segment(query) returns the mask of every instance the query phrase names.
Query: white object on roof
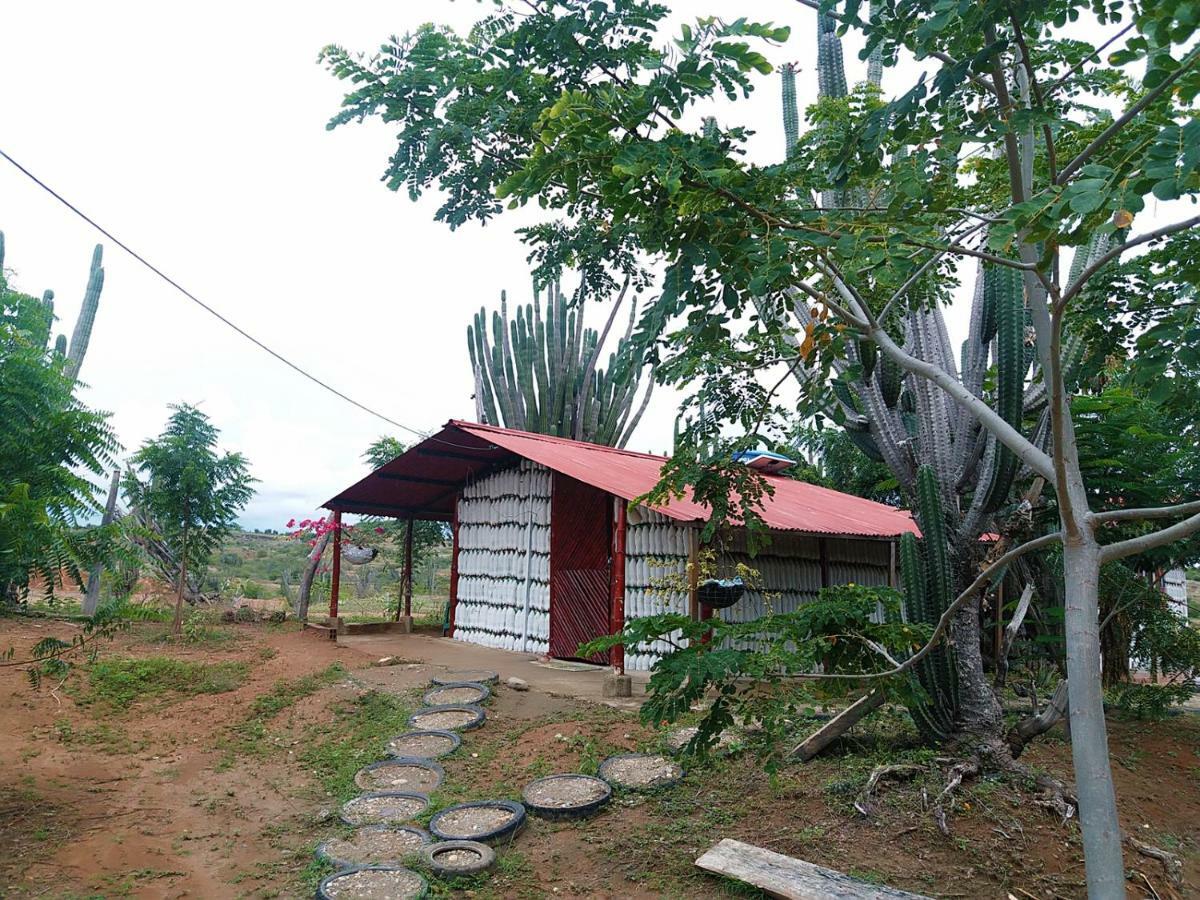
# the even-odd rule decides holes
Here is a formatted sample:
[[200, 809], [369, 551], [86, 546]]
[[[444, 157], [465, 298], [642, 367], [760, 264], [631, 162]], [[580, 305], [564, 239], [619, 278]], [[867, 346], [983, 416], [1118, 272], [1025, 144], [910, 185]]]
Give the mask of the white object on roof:
[[781, 472], [796, 465], [796, 461], [784, 456], [767, 451], [747, 450], [734, 454], [734, 460], [743, 463], [756, 470], [771, 474]]

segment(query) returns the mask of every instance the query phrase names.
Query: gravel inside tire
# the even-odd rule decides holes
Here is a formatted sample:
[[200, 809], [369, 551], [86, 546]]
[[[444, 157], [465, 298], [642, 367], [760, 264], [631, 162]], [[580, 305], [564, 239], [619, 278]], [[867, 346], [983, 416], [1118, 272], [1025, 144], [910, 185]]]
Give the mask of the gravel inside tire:
[[422, 875], [406, 868], [394, 866], [363, 866], [330, 875], [321, 881], [317, 891], [317, 900], [417, 900], [428, 895], [428, 883]]
[[522, 799], [527, 810], [534, 815], [549, 820], [565, 820], [582, 818], [597, 812], [611, 800], [612, 788], [602, 779], [580, 774], [559, 774], [536, 780], [527, 785], [523, 792]]
[[429, 799], [421, 793], [389, 791], [387, 792], [369, 792], [345, 802], [342, 806], [339, 814], [342, 821], [350, 826], [405, 824], [429, 807]]
[[677, 762], [666, 756], [657, 754], [618, 754], [607, 758], [599, 766], [598, 775], [613, 787], [636, 791], [653, 791], [673, 785], [681, 780], [684, 773], [682, 768]]
[[385, 746], [388, 753], [395, 758], [405, 757], [423, 759], [433, 759], [448, 755], [458, 749], [461, 744], [461, 739], [455, 732], [440, 730], [417, 730], [403, 733], [389, 740]]
[[438, 686], [426, 692], [423, 696], [423, 703], [428, 706], [449, 705], [478, 705], [489, 699], [491, 695], [490, 689], [485, 684], [469, 682], [457, 682]]
[[418, 729], [465, 731], [480, 727], [486, 719], [486, 713], [481, 707], [467, 704], [455, 704], [425, 707], [410, 715], [409, 724]]
[[459, 840], [432, 843], [421, 848], [419, 854], [423, 866], [439, 877], [450, 878], [478, 874], [490, 868], [496, 861], [495, 851], [487, 845], [476, 841]]
[[504, 800], [487, 800], [470, 802], [448, 807], [435, 814], [429, 822], [429, 831], [437, 838], [443, 841], [462, 840], [475, 841], [494, 845], [515, 835], [526, 822], [526, 811], [522, 804]]
[[369, 792], [397, 791], [429, 794], [439, 788], [445, 777], [444, 769], [437, 763], [427, 758], [399, 757], [369, 764], [358, 771], [355, 776], [355, 782], [358, 787]]
[[432, 836], [423, 829], [413, 826], [372, 825], [359, 828], [349, 838], [332, 838], [321, 843], [316, 850], [317, 857], [341, 869], [373, 865], [398, 866], [410, 857], [418, 854], [422, 847], [432, 842]]
[[489, 670], [458, 670], [431, 676], [431, 683], [436, 686], [443, 686], [451, 684], [473, 683], [484, 684], [496, 684], [499, 680], [499, 673]]

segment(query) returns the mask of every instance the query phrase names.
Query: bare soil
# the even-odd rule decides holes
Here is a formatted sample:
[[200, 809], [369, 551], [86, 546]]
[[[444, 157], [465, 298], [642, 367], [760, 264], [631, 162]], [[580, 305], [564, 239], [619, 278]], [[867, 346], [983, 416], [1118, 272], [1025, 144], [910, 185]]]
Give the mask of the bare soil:
[[[100, 655], [167, 656], [198, 662], [242, 661], [248, 672], [238, 689], [225, 693], [145, 698], [119, 713], [84, 704], [83, 676], [33, 689], [20, 669], [0, 667], [0, 897], [56, 897], [216, 898], [312, 896], [312, 850], [321, 840], [350, 834], [334, 820], [339, 801], [298, 758], [312, 734], [372, 688], [419, 702], [433, 671], [429, 666], [369, 667], [375, 656], [300, 633], [291, 626], [238, 625], [229, 642], [193, 646], [153, 641], [162, 626], [139, 626], [100, 649]], [[849, 753], [782, 769], [773, 777], [747, 754], [692, 765], [681, 784], [652, 795], [625, 795], [584, 822], [556, 823], [533, 819], [509, 847], [498, 848], [502, 864], [472, 884], [476, 897], [704, 898], [730, 895], [729, 886], [694, 869], [694, 858], [722, 837], [736, 838], [856, 875], [936, 897], [1068, 899], [1085, 896], [1078, 828], [1046, 813], [1023, 787], [991, 779], [966, 784], [949, 812], [950, 838], [942, 835], [921, 802], [941, 787], [944, 770], [928, 755], [929, 777], [883, 785], [869, 820], [852, 809], [872, 766], [889, 760], [887, 749], [864, 743]], [[615, 753], [654, 750], [662, 737], [637, 723], [636, 713], [531, 690], [520, 693], [498, 686], [484, 727], [464, 733], [462, 749], [441, 761], [448, 777], [435, 796], [438, 806], [494, 797], [517, 799], [528, 782], [559, 772], [594, 773], [600, 761]], [[1128, 853], [1129, 895], [1169, 898], [1200, 896], [1200, 717], [1188, 714], [1157, 723], [1109, 720], [1115, 777], [1125, 829], [1182, 857], [1186, 884], [1173, 889], [1158, 862]], [[323, 671], [337, 661], [351, 673], [273, 714], [251, 753], [232, 736], [277, 682]], [[77, 630], [62, 622], [0, 619], [0, 651], [14, 646], [18, 659], [48, 634], [68, 640]], [[1070, 747], [1057, 732], [1028, 750], [1027, 763], [1070, 779]], [[363, 749], [348, 772], [385, 755], [381, 746]], [[460, 668], [482, 665], [465, 655]]]

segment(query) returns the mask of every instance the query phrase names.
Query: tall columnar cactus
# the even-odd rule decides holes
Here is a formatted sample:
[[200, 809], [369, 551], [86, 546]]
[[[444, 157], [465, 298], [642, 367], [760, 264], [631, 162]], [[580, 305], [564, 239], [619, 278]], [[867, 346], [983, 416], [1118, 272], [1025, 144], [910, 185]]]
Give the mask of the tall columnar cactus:
[[[60, 356], [65, 357], [65, 372], [71, 379], [77, 379], [90, 340], [104, 280], [104, 270], [102, 266], [102, 246], [97, 244], [94, 249], [89, 274], [82, 305], [69, 344], [64, 334], [59, 334], [54, 340], [53, 349]], [[44, 323], [34, 330], [34, 340], [49, 347], [55, 318], [54, 305], [54, 291], [48, 289], [43, 293], [42, 304]], [[4, 233], [0, 230], [0, 273], [3, 269], [5, 252]]]
[[491, 337], [489, 341], [487, 311], [481, 308], [467, 332], [469, 354], [474, 375], [477, 418], [482, 422], [620, 447], [625, 446], [646, 408], [653, 386], [652, 376], [635, 407], [645, 364], [644, 354], [631, 340], [637, 305], [633, 303], [626, 331], [604, 369], [597, 364], [624, 294], [616, 300], [602, 332], [584, 328], [582, 303], [573, 309], [557, 284], [549, 286], [544, 320], [539, 292], [535, 290], [533, 303], [518, 307], [515, 319], [509, 320], [506, 294], [502, 291], [500, 309], [491, 313]]
[[799, 117], [796, 92], [796, 69], [794, 64], [788, 63], [781, 66], [782, 90], [782, 105], [783, 123], [785, 135], [785, 150], [787, 158], [791, 158], [795, 153], [797, 144], [799, 140]]

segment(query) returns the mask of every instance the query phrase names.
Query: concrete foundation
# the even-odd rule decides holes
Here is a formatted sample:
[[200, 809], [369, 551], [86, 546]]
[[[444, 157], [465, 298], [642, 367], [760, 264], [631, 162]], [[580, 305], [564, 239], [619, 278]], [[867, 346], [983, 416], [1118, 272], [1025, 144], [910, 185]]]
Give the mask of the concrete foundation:
[[626, 698], [632, 696], [632, 679], [630, 675], [610, 673], [604, 677], [602, 688], [602, 696], [606, 698]]

